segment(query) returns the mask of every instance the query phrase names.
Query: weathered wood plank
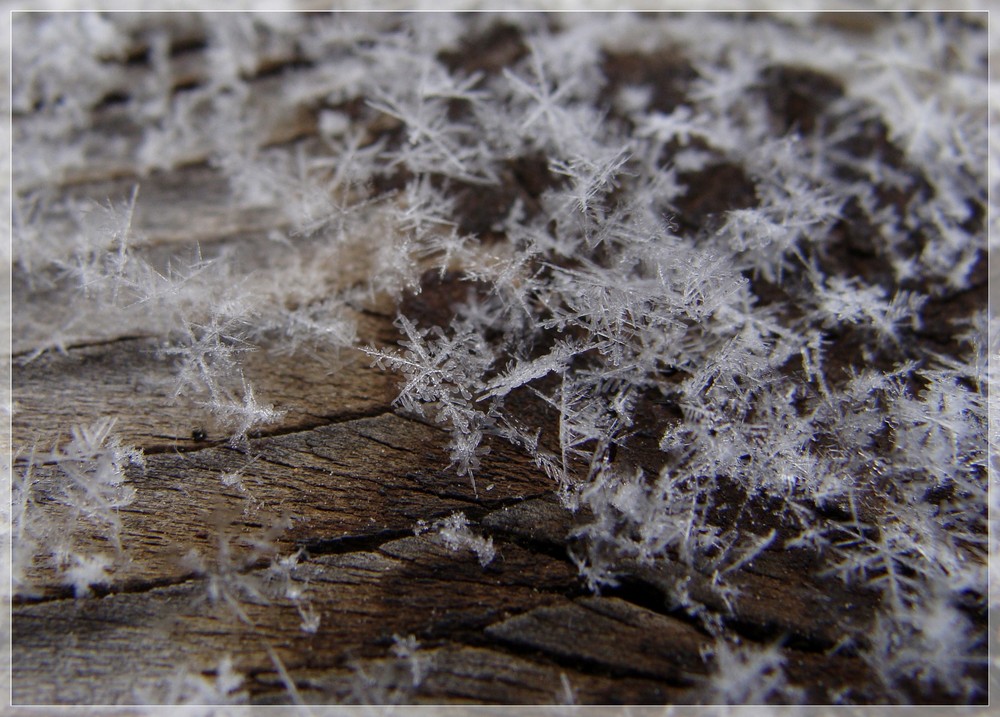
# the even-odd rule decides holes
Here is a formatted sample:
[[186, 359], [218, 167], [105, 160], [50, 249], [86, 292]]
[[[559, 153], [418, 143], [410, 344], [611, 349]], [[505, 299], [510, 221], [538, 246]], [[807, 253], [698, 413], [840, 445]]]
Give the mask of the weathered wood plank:
[[[751, 649], [780, 645], [786, 676], [810, 700], [894, 701], [848, 639], [872, 630], [879, 595], [822, 576], [821, 556], [776, 545], [727, 575], [725, 592], [713, 577], [666, 556], [654, 566], [620, 559], [621, 586], [591, 596], [578, 574], [573, 533], [592, 516], [566, 511], [544, 473], [519, 449], [493, 437], [474, 485], [449, 467], [448, 433], [425, 418], [400, 415], [393, 405], [399, 378], [377, 369], [357, 350], [305, 346], [283, 352], [280, 322], [258, 337], [262, 350], [244, 355], [241, 367], [259, 402], [285, 411], [281, 418], [232, 446], [199, 395], [174, 396], [179, 363], [162, 351], [186, 322], [206, 317], [189, 306], [163, 320], [132, 306], [116, 314], [66, 278], [67, 256], [51, 256], [44, 272], [14, 274], [14, 444], [21, 472], [34, 445], [39, 455], [66, 439], [70, 427], [115, 416], [119, 438], [146, 451], [146, 469], [128, 469], [137, 499], [119, 512], [121, 549], [57, 499], [65, 479], [51, 463], [33, 466], [35, 510], [65, 532], [42, 547], [14, 603], [14, 700], [29, 703], [155, 702], [180, 696], [170, 690], [184, 670], [211, 679], [221, 657], [232, 656], [251, 703], [268, 704], [293, 701], [275, 666], [272, 649], [307, 702], [541, 703], [562, 701], [655, 703], [705, 700], [713, 668], [708, 652], [719, 644], [712, 630]], [[80, 230], [76, 207], [110, 200], [121, 206], [139, 184], [130, 247], [158, 268], [194, 257], [234, 256], [222, 284], [242, 282], [283, 309], [341, 296], [362, 344], [390, 345], [398, 341], [394, 299], [373, 296], [365, 282], [381, 270], [367, 234], [336, 241], [294, 233], [286, 206], [242, 200], [213, 161], [222, 149], [207, 131], [145, 144], [157, 135], [156, 118], [140, 121], [129, 102], [161, 92], [171, 111], [197, 97], [211, 76], [205, 20], [170, 14], [135, 17], [125, 57], [115, 59], [116, 82], [78, 137], [80, 153], [14, 155], [19, 195], [41, 201], [33, 231], [65, 239]], [[247, 83], [246, 130], [233, 150], [327, 153], [318, 140], [317, 113], [338, 103], [344, 78], [302, 56], [294, 42], [278, 43], [243, 71]], [[685, 57], [610, 53], [605, 62], [609, 103], [620, 90], [645, 86], [657, 111], [670, 112], [687, 101], [686, 84], [698, 74]], [[538, 166], [533, 182], [512, 166], [503, 168], [501, 189], [460, 188], [456, 224], [491, 241], [513, 197], [538, 211], [548, 159], [520, 158]], [[734, 206], [726, 194], [753, 196], [755, 183], [733, 164], [720, 185], [712, 168], [678, 175], [692, 190], [676, 206], [681, 227], [700, 232]], [[635, 439], [617, 449], [618, 466], [656, 476], [665, 457], [657, 442], [667, 426], [666, 408], [636, 410]], [[81, 554], [107, 554], [114, 562], [107, 582], [78, 599], [47, 553], [67, 547]], [[484, 567], [470, 550], [452, 551], [429, 531], [413, 536], [414, 528], [460, 511], [469, 516], [473, 532], [493, 539], [497, 557]], [[423, 325], [446, 324], [468, 286], [441, 280], [402, 306]], [[443, 57], [456, 67], [497, 73], [528, 52], [519, 31], [501, 28], [485, 61]], [[943, 288], [924, 314], [965, 319], [986, 299], [984, 281], [971, 281], [968, 289]], [[154, 30], [170, 37], [162, 85], [145, 55]], [[943, 320], [914, 336], [953, 349], [955, 329]], [[420, 674], [391, 650], [408, 635], [419, 641]], [[828, 370], [845, 372], [855, 365], [842, 354], [859, 348], [845, 342], [831, 348]], [[371, 137], [400, 124], [385, 116], [351, 127]], [[361, 233], [392, 230], [385, 218], [364, 214]], [[544, 407], [523, 406], [536, 424], [556, 420]], [[16, 139], [39, 117], [16, 111]], [[225, 115], [225, 100], [209, 107], [208, 123]], [[302, 628], [306, 611], [320, 618], [314, 633]], [[877, 510], [864, 505], [862, 518], [877, 521]], [[775, 305], [790, 297], [775, 287]]]
[[[199, 582], [72, 603], [69, 611], [61, 601], [19, 607], [15, 624], [15, 668], [16, 702], [87, 702], [156, 701], [181, 666], [196, 672], [214, 669], [216, 661], [238, 647], [237, 670], [255, 675], [249, 686], [257, 701], [287, 700], [270, 661], [268, 647], [274, 649], [309, 702], [357, 700], [553, 702], [563, 697], [553, 691], [563, 673], [578, 700], [597, 702], [699, 699], [710, 666], [702, 655], [712, 639], [685, 623], [616, 598], [584, 598], [569, 602], [559, 594], [576, 581], [572, 566], [539, 558], [511, 544], [501, 545], [503, 560], [483, 570], [471, 554], [453, 553], [423, 537], [385, 543], [378, 552], [317, 557], [295, 568], [295, 580], [307, 581], [306, 595], [322, 620], [315, 636], [293, 630], [299, 615], [286, 599], [259, 606], [245, 601], [240, 608], [254, 625], [245, 625], [221, 606], [205, 603], [205, 585]], [[788, 674], [799, 684], [810, 685], [810, 696], [821, 701], [837, 690], [871, 681], [861, 659], [794, 651], [786, 652]], [[407, 665], [378, 656], [391, 648], [393, 635], [417, 635], [425, 650], [417, 653], [427, 672], [417, 685]], [[65, 679], [57, 685], [16, 679], [55, 661]], [[469, 648], [448, 639], [457, 637], [477, 643], [491, 638], [519, 649], [514, 655], [489, 647]], [[122, 667], [138, 667], [139, 681]]]
[[[300, 544], [316, 552], [335, 551], [353, 543], [342, 539], [411, 532], [417, 522], [500, 502], [517, 500], [552, 489], [530, 462], [510, 447], [496, 446], [499, 459], [480, 474], [484, 499], [478, 502], [470, 481], [448, 470], [447, 435], [434, 427], [386, 413], [375, 417], [344, 421], [290, 434], [252, 441], [246, 452], [225, 445], [184, 452], [166, 452], [148, 456], [143, 472], [136, 470], [131, 480], [137, 491], [135, 502], [120, 511], [123, 555], [119, 556], [109, 589], [183, 579], [193, 571], [183, 558], [192, 550], [207, 557], [218, 553], [220, 539], [235, 542], [264, 536], [286, 516], [295, 516], [288, 529], [274, 529], [271, 547], [260, 558], [279, 552], [290, 553]], [[64, 523], [75, 524], [63, 506], [44, 502], [45, 497], [59, 494], [59, 472], [41, 467], [33, 470], [40, 510]], [[66, 594], [67, 589], [46, 562], [40, 560], [27, 579], [36, 597]], [[93, 534], [82, 519], [72, 544], [84, 553], [110, 551], [104, 533]], [[236, 562], [255, 559], [252, 550], [233, 544]]]
[[[205, 441], [216, 442], [229, 439], [199, 395], [173, 396], [178, 384], [177, 359], [162, 354], [162, 341], [155, 339], [125, 339], [72, 350], [65, 354], [51, 353], [14, 367], [14, 397], [13, 434], [15, 444], [25, 451], [35, 444], [42, 452], [67, 439], [73, 425], [87, 425], [110, 415], [118, 418], [116, 432], [122, 441], [150, 452], [204, 447]], [[292, 354], [251, 353], [244, 358], [243, 371], [258, 400], [286, 413], [266, 430], [273, 432], [286, 432], [348, 417], [368, 415], [388, 410], [397, 393], [398, 378], [371, 366], [366, 356], [354, 351], [327, 356], [302, 351]], [[370, 317], [359, 315], [358, 320], [371, 324]], [[395, 331], [386, 320], [383, 332]]]
[[[436, 637], [477, 631], [490, 622], [535, 607], [563, 600], [561, 593], [576, 581], [572, 565], [535, 555], [514, 545], [504, 545], [502, 558], [483, 569], [472, 554], [450, 551], [423, 536], [385, 543], [378, 551], [316, 557], [295, 569], [294, 580], [307, 582], [305, 593], [322, 620], [314, 635], [298, 630], [299, 612], [286, 600], [276, 597], [266, 605], [243, 601], [239, 608], [252, 625], [238, 619], [222, 605], [206, 603], [206, 582], [198, 581], [140, 592], [113, 594], [99, 600], [51, 601], [17, 608], [14, 639], [15, 702], [93, 702], [154, 701], [161, 682], [173, 676], [180, 665], [210, 670], [221, 656], [232, 653], [237, 669], [246, 672], [273, 670], [267, 647], [271, 647], [289, 670], [341, 665], [351, 657], [383, 657], [393, 634]], [[58, 681], [32, 679], [55, 664], [61, 677]], [[262, 571], [246, 575], [269, 593]]]

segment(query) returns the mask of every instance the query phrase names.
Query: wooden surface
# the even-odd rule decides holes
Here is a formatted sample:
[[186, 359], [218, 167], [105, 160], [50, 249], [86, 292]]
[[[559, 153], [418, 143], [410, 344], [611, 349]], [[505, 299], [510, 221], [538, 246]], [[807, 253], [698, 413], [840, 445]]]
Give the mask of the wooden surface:
[[[191, 436], [208, 421], [203, 408], [170, 398], [172, 362], [155, 354], [156, 337], [107, 337], [91, 344], [50, 353], [14, 366], [14, 445], [48, 447], [66, 438], [67, 426], [115, 415], [121, 439], [146, 451], [146, 469], [131, 471], [138, 498], [121, 513], [127, 561], [97, 596], [79, 599], [44, 567], [29, 575], [33, 593], [17, 599], [14, 611], [14, 701], [20, 703], [156, 702], [181, 665], [210, 676], [221, 655], [231, 654], [254, 702], [285, 702], [289, 698], [265, 646], [273, 646], [306, 701], [386, 701], [548, 703], [560, 701], [563, 674], [579, 702], [647, 703], [698, 701], [707, 670], [701, 651], [713, 641], [693, 620], [670, 610], [670, 587], [687, 569], [667, 564], [659, 569], [623, 566], [633, 576], [624, 587], [596, 596], [588, 593], [567, 550], [576, 517], [560, 506], [552, 483], [521, 450], [496, 439], [477, 476], [479, 494], [449, 466], [445, 431], [392, 408], [397, 377], [372, 367], [362, 354], [345, 355], [333, 368], [319, 356], [253, 354], [244, 367], [261, 400], [286, 409], [283, 420], [239, 450], [210, 430], [202, 441]], [[766, 553], [732, 579], [740, 591], [728, 620], [753, 643], [785, 642], [790, 679], [814, 686], [816, 700], [872, 680], [861, 658], [833, 654], [845, 610], [860, 626], [872, 617], [872, 600], [850, 592], [837, 580], [814, 581], [806, 555]], [[264, 596], [275, 591], [268, 581], [269, 557], [306, 549], [293, 573], [321, 620], [316, 634], [305, 634], [296, 607], [278, 594], [265, 606], [238, 595], [253, 628], [206, 599], [208, 577], [194, 573], [183, 558], [192, 550], [211, 559], [222, 540], [233, 546], [233, 566]], [[478, 533], [493, 537], [498, 557], [484, 569], [470, 551], [453, 552], [412, 530], [419, 520], [432, 521], [462, 510]], [[408, 689], [390, 652], [394, 635], [415, 635], [430, 666], [419, 688]], [[710, 586], [710, 576], [697, 577], [688, 585], [692, 596], [724, 614], [728, 611]], [[388, 317], [363, 316], [365, 336], [387, 340], [396, 333]], [[272, 552], [258, 555], [245, 541], [264, 536], [288, 517], [287, 528], [273, 530]], [[33, 471], [41, 487], [59, 477], [42, 467]], [[224, 473], [240, 473], [243, 491], [221, 482]], [[358, 674], [385, 675], [368, 685]], [[99, 551], [101, 540], [77, 543]]]
[[[15, 470], [22, 470], [32, 446], [43, 452], [68, 439], [68, 427], [113, 415], [120, 439], [145, 451], [146, 467], [129, 469], [137, 500], [121, 512], [124, 561], [109, 584], [80, 599], [44, 564], [29, 573], [30, 589], [15, 597], [13, 616], [13, 700], [23, 704], [159, 702], [180, 670], [212, 677], [221, 657], [230, 654], [251, 702], [263, 704], [292, 701], [272, 656], [277, 655], [304, 701], [546, 703], [565, 700], [567, 685], [577, 702], [638, 703], [705, 700], [708, 669], [703, 653], [713, 641], [694, 619], [673, 608], [672, 586], [684, 575], [689, 592], [752, 646], [782, 645], [789, 681], [807, 688], [806, 700], [824, 702], [845, 694], [860, 702], [891, 700], [860, 656], [839, 644], [846, 619], [857, 631], [871, 628], [877, 602], [872, 594], [846, 587], [837, 578], [814, 578], [814, 558], [805, 551], [768, 550], [731, 577], [739, 592], [728, 607], [706, 577], [668, 561], [658, 568], [621, 564], [622, 586], [594, 595], [587, 590], [573, 561], [573, 528], [587, 517], [568, 513], [559, 503], [552, 481], [519, 449], [494, 439], [477, 477], [478, 492], [449, 466], [446, 431], [394, 407], [398, 379], [352, 349], [335, 354], [254, 352], [243, 366], [260, 402], [284, 409], [283, 418], [234, 448], [195, 400], [171, 398], [178, 366], [159, 350], [163, 335], [109, 325], [58, 350], [43, 353], [51, 328], [73, 312], [72, 295], [50, 287], [25, 285], [15, 273], [13, 354]], [[207, 255], [239, 243], [244, 263], [268, 266], [268, 233], [284, 227], [276, 207], [242, 206], [230, 199], [225, 178], [196, 151], [176, 170], [136, 177], [128, 127], [124, 143], [101, 143], [117, 122], [113, 103], [102, 113], [107, 132], [95, 132], [87, 164], [69, 171], [52, 191], [55, 199], [122, 200], [141, 184], [134, 226], [144, 252], [180, 255], [197, 244]], [[463, 511], [475, 532], [493, 539], [497, 557], [483, 568], [471, 551], [451, 551], [428, 533], [414, 535], [418, 521], [431, 522]], [[303, 94], [301, 111], [264, 112], [264, 141], [280, 148], [315, 132], [312, 96]], [[361, 344], [390, 345], [399, 339], [391, 300], [351, 307]], [[300, 630], [302, 617], [270, 567], [272, 558], [302, 552], [290, 575], [321, 620], [315, 634]], [[407, 663], [393, 656], [394, 637], [415, 636], [424, 673], [416, 686]], [[198, 49], [177, 54], [171, 63], [178, 86], [199, 81]], [[231, 596], [244, 620], [223, 600], [210, 600], [214, 574], [246, 589]], [[295, 59], [277, 57], [253, 84], [262, 99], [283, 76], [274, 69]], [[44, 465], [33, 469], [41, 494], [56, 488], [58, 473]], [[294, 77], [322, 94], [320, 71], [301, 68]], [[142, 63], [129, 63], [123, 76], [123, 92], [141, 80]], [[54, 210], [45, 218], [53, 231], [67, 231], [68, 218]], [[81, 534], [80, 548], [107, 549], [101, 539]], [[230, 562], [219, 565], [220, 545], [229, 545]], [[191, 551], [202, 557], [205, 570], [192, 569]], [[242, 485], [226, 485], [225, 474], [238, 474]]]

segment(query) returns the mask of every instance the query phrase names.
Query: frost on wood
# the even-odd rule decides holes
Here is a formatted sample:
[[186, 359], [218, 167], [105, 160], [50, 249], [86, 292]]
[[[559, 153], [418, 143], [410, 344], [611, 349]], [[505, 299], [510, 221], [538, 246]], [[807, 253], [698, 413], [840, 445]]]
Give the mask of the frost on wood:
[[[643, 580], [660, 588], [664, 602], [713, 636], [718, 648], [700, 658], [712, 677], [696, 699], [719, 701], [980, 701], [984, 695], [987, 527], [986, 277], [987, 165], [987, 39], [985, 14], [878, 15], [856, 23], [820, 16], [234, 15], [173, 17], [31, 14], [14, 18], [14, 347], [19, 365], [129, 336], [150, 339], [174, 380], [156, 395], [185, 405], [235, 452], [251, 453], [261, 432], [296, 428], [281, 392], [248, 379], [249, 362], [318, 356], [329, 373], [293, 379], [325, 383], [360, 363], [399, 376], [393, 412], [447, 432], [448, 469], [481, 505], [433, 522], [452, 508], [425, 511], [422, 526], [450, 549], [471, 549], [492, 570], [504, 550], [473, 530], [512, 449], [521, 452], [573, 520], [560, 548], [589, 591], [627, 591]], [[141, 488], [125, 478], [142, 456], [113, 442], [110, 421], [79, 428], [50, 453], [21, 435], [14, 507], [15, 589], [28, 591], [31, 565], [49, 561], [76, 596], [112, 582], [121, 550], [120, 512]], [[781, 641], [743, 647], [733, 633], [748, 602], [745, 579], [793, 559], [812, 589], [849, 590], [878, 614], [866, 630], [838, 614], [836, 649], [867, 665], [863, 683], [836, 690], [799, 684]], [[168, 201], [155, 202], [157, 186], [195, 165], [218, 179], [204, 217], [170, 227]], [[225, 559], [216, 570], [194, 555], [191, 569], [211, 585], [213, 599], [240, 604], [252, 583]], [[273, 568], [309, 636], [327, 626], [294, 581], [295, 554]], [[82, 523], [104, 535], [105, 549], [81, 554], [68, 536]], [[235, 467], [224, 473], [223, 486], [248, 494]], [[181, 681], [172, 696], [213, 688]], [[398, 637], [399, 657], [417, 654]]]
[[[115, 419], [106, 418], [90, 426], [73, 426], [71, 441], [42, 456], [33, 450], [12, 485], [14, 544], [12, 556], [12, 578], [16, 591], [31, 593], [30, 571], [36, 561], [47, 560], [63, 577], [63, 583], [72, 586], [77, 597], [87, 594], [92, 585], [108, 583], [113, 560], [104, 553], [87, 554], [79, 543], [85, 532], [96, 531], [120, 559], [123, 555], [121, 511], [135, 501], [136, 489], [128, 474], [130, 468], [143, 468], [144, 462], [142, 451], [122, 444], [113, 433]], [[36, 477], [36, 470], [47, 464], [56, 468], [44, 478]], [[59, 505], [58, 512], [46, 507], [46, 503]]]
[[476, 554], [481, 566], [485, 567], [494, 559], [496, 554], [492, 538], [484, 538], [473, 533], [469, 526], [468, 520], [464, 513], [458, 512], [429, 525], [422, 521], [418, 522], [415, 532], [417, 536], [431, 531], [434, 538], [439, 541], [451, 551], [469, 550]]

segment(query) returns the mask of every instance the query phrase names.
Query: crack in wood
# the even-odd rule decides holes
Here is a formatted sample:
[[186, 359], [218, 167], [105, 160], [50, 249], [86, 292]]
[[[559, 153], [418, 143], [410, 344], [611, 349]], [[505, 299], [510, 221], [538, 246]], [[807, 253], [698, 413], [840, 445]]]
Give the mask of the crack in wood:
[[[405, 529], [386, 529], [373, 532], [327, 538], [306, 538], [297, 540], [296, 544], [306, 550], [309, 555], [340, 554], [371, 551], [377, 550], [387, 543], [400, 538], [415, 535], [412, 528]], [[468, 518], [477, 525], [477, 529], [488, 537], [496, 537], [504, 532], [488, 529], [478, 523], [492, 511], [520, 503], [535, 496], [518, 496], [487, 501], [431, 491], [421, 486], [413, 486], [412, 491], [440, 498], [466, 501], [471, 505], [465, 512]], [[542, 550], [535, 550], [527, 544], [531, 542], [508, 539], [505, 534], [504, 540], [527, 550], [565, 561], [569, 561], [568, 554], [552, 555]], [[433, 521], [452, 513], [451, 509], [426, 516], [424, 520]]]
[[322, 555], [339, 554], [358, 552], [373, 552], [389, 541], [408, 536], [413, 535], [413, 529], [387, 529], [369, 533], [341, 536], [333, 538], [303, 539], [297, 541], [297, 545], [304, 549], [309, 557]]
[[135, 341], [146, 341], [159, 337], [151, 334], [134, 334], [108, 338], [77, 342], [62, 346], [52, 346], [40, 348], [23, 349], [10, 354], [11, 359], [17, 362], [18, 366], [24, 366], [47, 353], [56, 352], [68, 356], [70, 352], [105, 346], [114, 345]]
[[[252, 445], [254, 441], [261, 441], [299, 433], [306, 433], [330, 426], [347, 424], [357, 421], [389, 415], [397, 415], [391, 407], [379, 406], [372, 409], [346, 412], [319, 417], [324, 420], [313, 423], [306, 423], [278, 428], [271, 430], [254, 431], [247, 441]], [[248, 451], [244, 451], [227, 441], [204, 441], [201, 445], [151, 446], [143, 450], [145, 455], [155, 455], [169, 453], [191, 453], [214, 448], [227, 448], [252, 458], [291, 468], [299, 468], [299, 466], [293, 466], [259, 456], [254, 456]], [[405, 416], [398, 416], [407, 420]]]
[[[138, 594], [147, 593], [160, 588], [168, 588], [203, 579], [194, 572], [190, 572], [180, 575], [167, 578], [149, 579], [132, 579], [118, 583], [106, 584], [95, 584], [90, 587], [90, 597], [98, 599], [116, 595]], [[51, 592], [45, 595], [20, 595], [15, 593], [11, 597], [11, 605], [14, 607], [47, 604], [71, 600], [75, 602], [79, 599], [75, 595], [72, 586], [60, 586], [56, 588], [51, 588]]]
[[361, 305], [356, 302], [347, 301], [347, 306], [353, 310], [363, 315], [379, 319], [391, 321], [395, 319], [397, 315], [383, 312]]

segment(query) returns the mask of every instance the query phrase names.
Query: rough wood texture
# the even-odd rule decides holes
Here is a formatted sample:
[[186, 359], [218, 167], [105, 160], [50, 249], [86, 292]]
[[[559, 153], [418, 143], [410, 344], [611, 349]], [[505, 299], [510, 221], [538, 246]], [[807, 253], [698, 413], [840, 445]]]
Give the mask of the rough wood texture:
[[[14, 610], [14, 701], [28, 703], [156, 702], [181, 663], [211, 669], [221, 654], [234, 654], [237, 670], [253, 676], [247, 688], [260, 703], [288, 698], [265, 647], [272, 646], [308, 700], [553, 702], [563, 674], [580, 701], [637, 703], [691, 700], [706, 670], [700, 652], [711, 639], [670, 613], [668, 595], [657, 587], [673, 584], [668, 575], [635, 569], [635, 583], [619, 597], [587, 597], [564, 547], [573, 519], [554, 499], [543, 475], [514, 449], [499, 443], [478, 479], [482, 494], [476, 498], [468, 481], [448, 471], [442, 431], [388, 412], [373, 417], [350, 419], [252, 441], [249, 456], [225, 445], [150, 454], [144, 474], [134, 476], [139, 499], [123, 513], [123, 542], [131, 559], [99, 598], [78, 599], [44, 571], [30, 577], [39, 592]], [[816, 697], [856, 684], [867, 668], [858, 658], [825, 655], [835, 637], [823, 634], [824, 619], [841, 589], [800, 583], [784, 554], [764, 556], [742, 574], [732, 618], [762, 639], [790, 638], [793, 673], [817, 687]], [[280, 595], [265, 560], [240, 541], [267, 533], [272, 516], [294, 515], [290, 528], [278, 532], [272, 548], [285, 555], [303, 546], [307, 557], [293, 572], [321, 621], [317, 633], [303, 634], [295, 607]], [[418, 519], [430, 520], [463, 510], [496, 542], [498, 557], [484, 569], [470, 552], [455, 553], [411, 531]], [[213, 575], [196, 575], [183, 557], [192, 550], [213, 561], [221, 540], [233, 545], [233, 564], [213, 569], [245, 573], [247, 594], [235, 596], [252, 627], [206, 597]], [[401, 691], [398, 660], [386, 659], [394, 635], [418, 635], [429, 675], [418, 690]], [[240, 471], [244, 492], [222, 484], [220, 475]], [[378, 678], [359, 695], [358, 675], [375, 673]], [[706, 585], [691, 590], [710, 604], [718, 599]]]
[[[138, 334], [111, 324], [89, 339], [38, 355], [61, 320], [72, 315], [71, 297], [50, 287], [21, 285], [15, 276], [13, 430], [16, 471], [34, 446], [43, 452], [67, 439], [69, 427], [113, 415], [121, 440], [146, 452], [146, 467], [128, 469], [138, 498], [121, 513], [122, 565], [96, 594], [79, 598], [47, 566], [38, 566], [27, 577], [31, 587], [15, 597], [13, 616], [13, 698], [15, 703], [154, 703], [166, 699], [180, 670], [213, 678], [220, 659], [230, 654], [253, 704], [287, 703], [292, 699], [277, 667], [277, 657], [305, 702], [552, 703], [571, 697], [582, 703], [655, 703], [701, 701], [708, 674], [703, 653], [713, 641], [696, 622], [674, 609], [679, 584], [752, 645], [781, 644], [789, 677], [819, 703], [843, 693], [860, 702], [891, 700], [850, 646], [839, 645], [845, 614], [859, 631], [871, 627], [878, 598], [833, 579], [815, 579], [806, 551], [768, 550], [730, 577], [739, 592], [730, 599], [712, 587], [712, 575], [693, 575], [682, 565], [621, 564], [621, 585], [600, 595], [589, 594], [574, 565], [573, 530], [587, 516], [570, 514], [558, 501], [554, 484], [521, 450], [495, 439], [473, 484], [449, 467], [446, 432], [393, 406], [398, 378], [371, 366], [368, 357], [350, 349], [337, 356], [299, 352], [251, 354], [242, 365], [261, 402], [285, 410], [283, 417], [241, 445], [230, 445], [195, 397], [173, 398], [177, 363], [158, 349], [164, 337], [154, 329]], [[269, 234], [287, 228], [278, 209], [234, 202], [224, 177], [196, 147], [176, 170], [135, 177], [138, 129], [124, 121], [110, 102], [88, 144], [86, 165], [67, 169], [59, 186], [50, 186], [45, 221], [52, 232], [73, 232], [73, 204], [125, 200], [137, 182], [141, 188], [133, 226], [142, 251], [167, 256], [197, 247], [208, 257], [239, 243], [241, 262], [266, 267], [272, 259]], [[253, 79], [261, 145], [277, 145], [314, 134], [317, 120], [310, 108], [325, 92], [321, 68], [294, 68], [288, 77], [277, 70], [298, 58], [279, 55]], [[476, 533], [493, 539], [497, 557], [484, 568], [471, 551], [449, 549], [432, 532], [413, 535], [419, 520], [431, 523], [461, 510]], [[177, 21], [170, 69], [175, 88], [199, 83], [204, 72], [197, 30]], [[398, 339], [391, 300], [351, 308], [362, 342], [386, 346]], [[266, 100], [278, 84], [294, 80], [303, 90], [300, 105], [275, 114]], [[53, 512], [61, 478], [55, 467], [34, 468], [40, 502]], [[621, 81], [650, 72], [639, 55], [613, 65]], [[141, 84], [148, 66], [131, 62], [122, 71], [122, 93]], [[83, 549], [114, 551], [83, 523], [75, 541]], [[421, 644], [415, 662], [393, 655], [398, 640], [413, 635]], [[434, 289], [411, 300], [416, 311], [434, 312]], [[299, 552], [299, 562], [282, 575], [270, 560]], [[657, 72], [691, 72], [669, 57], [651, 64]], [[320, 617], [316, 632], [301, 630], [303, 605]], [[642, 464], [643, 447], [618, 459]], [[659, 101], [674, 103], [667, 85], [657, 88]], [[300, 590], [305, 601], [288, 599], [289, 584]], [[488, 222], [472, 207], [468, 222]], [[702, 202], [739, 202], [703, 194]], [[688, 207], [692, 217], [712, 208]]]

